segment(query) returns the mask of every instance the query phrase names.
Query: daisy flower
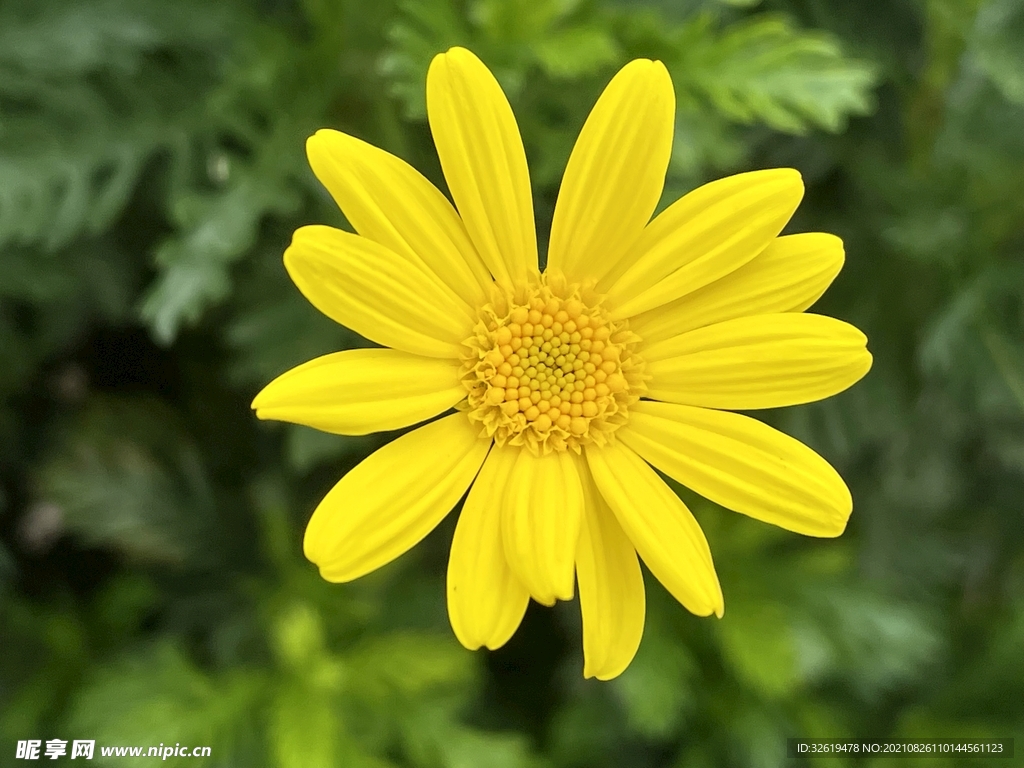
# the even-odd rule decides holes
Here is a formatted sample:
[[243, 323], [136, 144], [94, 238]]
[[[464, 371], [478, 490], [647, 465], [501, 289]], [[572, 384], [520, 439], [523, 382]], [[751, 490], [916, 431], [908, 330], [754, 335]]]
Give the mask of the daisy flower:
[[842, 242], [828, 233], [779, 235], [804, 194], [799, 172], [779, 168], [740, 174], [699, 187], [651, 219], [661, 195], [672, 146], [675, 100], [670, 76], [661, 61], [633, 60], [614, 76], [593, 108], [571, 153], [554, 210], [546, 268], [540, 272], [530, 181], [523, 144], [509, 103], [489, 69], [467, 49], [453, 48], [432, 60], [426, 83], [429, 123], [453, 203], [405, 161], [347, 134], [321, 129], [307, 143], [309, 162], [358, 234], [323, 226], [300, 227], [283, 259], [295, 285], [318, 310], [383, 347], [330, 353], [283, 373], [254, 398], [255, 415], [350, 436], [423, 424], [376, 451], [342, 478], [316, 508], [305, 532], [304, 552], [328, 582], [348, 582], [387, 564], [421, 541], [466, 496], [453, 538], [447, 574], [447, 606], [454, 633], [467, 648], [499, 648], [515, 633], [531, 598], [547, 606], [580, 594], [585, 676], [609, 679], [623, 672], [635, 654], [643, 631], [646, 598], [639, 560], [693, 614], [723, 616], [723, 596], [704, 534], [688, 508], [658, 475], [657, 470], [723, 507], [808, 536], [833, 537], [843, 532], [852, 508], [851, 494], [836, 471], [810, 448], [753, 418], [731, 412], [808, 403], [845, 390], [872, 365], [864, 334], [840, 320], [803, 312], [821, 295], [843, 265]]

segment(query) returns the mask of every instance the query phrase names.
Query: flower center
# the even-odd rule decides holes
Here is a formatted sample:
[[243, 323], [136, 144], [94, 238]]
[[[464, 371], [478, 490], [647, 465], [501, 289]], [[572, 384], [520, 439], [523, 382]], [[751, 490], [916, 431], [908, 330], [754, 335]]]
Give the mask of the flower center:
[[500, 444], [523, 445], [535, 453], [571, 449], [577, 452], [587, 443], [604, 444], [615, 429], [625, 422], [627, 409], [644, 391], [642, 363], [633, 352], [638, 338], [627, 330], [625, 321], [611, 321], [601, 306], [602, 297], [586, 285], [569, 284], [558, 274], [544, 273], [510, 290], [496, 288], [492, 302], [480, 309], [480, 319], [463, 358], [462, 380], [468, 392], [465, 410]]

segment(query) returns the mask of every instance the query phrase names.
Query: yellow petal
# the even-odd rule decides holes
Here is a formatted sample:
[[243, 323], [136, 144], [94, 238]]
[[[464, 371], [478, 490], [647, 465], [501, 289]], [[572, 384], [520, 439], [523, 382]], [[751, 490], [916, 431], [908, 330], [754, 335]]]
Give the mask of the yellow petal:
[[624, 258], [650, 219], [661, 196], [671, 151], [675, 110], [675, 99], [670, 76], [662, 62], [639, 59], [629, 63], [611, 80], [586, 120], [568, 162], [556, 203], [551, 229], [548, 266], [563, 271], [571, 280], [598, 279]]
[[419, 428], [398, 438], [367, 457], [336, 484], [317, 507], [306, 529], [303, 545], [306, 557], [320, 568], [321, 575], [328, 581], [345, 582], [358, 578], [390, 562], [418, 543], [447, 515], [472, 482], [488, 451], [491, 441], [478, 437], [479, 430], [460, 412]]
[[644, 561], [654, 575], [676, 599], [695, 615], [705, 616], [714, 613], [720, 617], [724, 610], [724, 601], [707, 542], [702, 530], [690, 511], [657, 474], [635, 453], [618, 440], [600, 448], [588, 447], [585, 454], [596, 486]]
[[665, 304], [721, 278], [751, 260], [767, 247], [787, 223], [802, 198], [803, 186], [799, 173], [791, 169], [773, 169], [735, 175], [706, 184], [681, 198], [655, 218], [647, 227], [623, 264], [626, 270], [619, 276], [611, 275], [607, 280], [610, 306], [615, 317], [629, 317]]
[[722, 506], [795, 532], [813, 536], [832, 537], [842, 534], [852, 509], [852, 498], [839, 474], [821, 457], [802, 443], [754, 419], [738, 414], [682, 405], [654, 402], [640, 402], [630, 407], [630, 422], [615, 433], [630, 447], [651, 464], [680, 483]]
[[867, 337], [853, 326], [833, 318], [813, 314], [783, 313], [737, 318], [687, 332], [644, 348], [645, 372], [651, 376], [647, 393], [648, 398], [709, 408], [740, 410], [780, 407], [816, 401], [843, 391], [864, 376], [871, 366], [872, 358], [865, 347]]
[[536, 601], [551, 606], [557, 599], [572, 600], [574, 583], [574, 562], [584, 504], [581, 483], [574, 460], [566, 451], [554, 452], [544, 456], [536, 456], [521, 448], [509, 478], [502, 509], [502, 530], [504, 547], [509, 565]]
[[325, 226], [305, 226], [296, 231], [291, 245], [284, 254], [285, 267], [297, 287], [314, 306], [329, 317], [377, 343], [411, 353], [430, 357], [457, 358], [462, 354], [461, 344], [471, 333], [474, 321], [470, 307], [433, 275], [421, 266], [366, 238]]
[[421, 263], [465, 301], [474, 306], [486, 299], [486, 288], [491, 283], [489, 273], [473, 246], [457, 213], [441, 192], [415, 169], [400, 158], [349, 135], [334, 130], [321, 130], [307, 140], [307, 154], [313, 171], [335, 200], [357, 233], [412, 261]]
[[450, 622], [459, 641], [470, 650], [485, 646], [493, 650], [502, 647], [518, 628], [529, 602], [529, 594], [510, 569], [503, 548], [501, 530], [501, 504], [518, 449], [494, 446], [491, 451], [470, 491], [458, 521], [451, 547], [447, 576], [447, 600]]
[[252, 404], [258, 418], [290, 422], [337, 434], [358, 435], [401, 428], [430, 418], [450, 408], [467, 394], [459, 379], [459, 361], [429, 358], [389, 349], [358, 349], [329, 354], [307, 362], [278, 376], [259, 393]]
[[630, 318], [630, 328], [649, 344], [701, 327], [743, 316], [784, 312], [800, 312], [811, 306], [825, 291], [842, 268], [844, 257], [842, 241], [833, 235], [822, 233], [802, 233], [777, 238], [754, 259], [725, 276], [674, 301]]
[[497, 81], [483, 63], [467, 49], [456, 47], [434, 57], [428, 70], [426, 92], [428, 119], [441, 164], [449, 189], [474, 245], [494, 277], [505, 282], [525, 277], [528, 272], [537, 269], [537, 248], [531, 189], [525, 153], [517, 124], [509, 104]]
[[636, 553], [632, 544], [594, 484], [586, 462], [581, 460], [579, 472], [585, 497], [585, 507], [576, 556], [576, 571], [583, 626], [584, 676], [607, 680], [618, 676], [631, 662], [641, 642], [645, 617], [645, 595], [643, 579]]

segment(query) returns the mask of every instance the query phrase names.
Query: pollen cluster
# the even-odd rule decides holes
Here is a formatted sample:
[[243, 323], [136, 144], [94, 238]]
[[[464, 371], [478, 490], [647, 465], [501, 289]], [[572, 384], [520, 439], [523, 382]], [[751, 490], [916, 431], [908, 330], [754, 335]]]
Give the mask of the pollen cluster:
[[577, 451], [590, 441], [601, 445], [625, 421], [627, 407], [638, 399], [643, 390], [642, 366], [634, 351], [638, 338], [629, 332], [623, 321], [612, 322], [601, 307], [601, 297], [585, 286], [569, 285], [560, 276], [547, 273], [513, 289], [496, 289], [492, 302], [482, 308], [474, 336], [467, 340], [462, 379], [468, 391], [466, 405], [470, 418], [481, 423], [489, 436], [501, 444], [522, 445], [537, 454], [570, 449]]

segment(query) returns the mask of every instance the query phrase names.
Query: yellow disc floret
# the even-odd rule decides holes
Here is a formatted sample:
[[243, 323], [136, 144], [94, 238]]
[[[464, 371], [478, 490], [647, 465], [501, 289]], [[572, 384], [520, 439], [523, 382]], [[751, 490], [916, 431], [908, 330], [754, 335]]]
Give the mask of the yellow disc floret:
[[495, 287], [491, 303], [483, 307], [473, 336], [467, 340], [461, 379], [469, 392], [464, 407], [472, 420], [481, 423], [486, 433], [500, 444], [524, 446], [536, 454], [571, 449], [577, 452], [587, 443], [605, 444], [615, 429], [625, 422], [627, 408], [645, 392], [642, 363], [633, 351], [639, 339], [627, 329], [625, 321], [612, 321], [602, 307], [602, 296], [587, 285], [568, 284], [560, 275], [547, 272], [511, 289]]

